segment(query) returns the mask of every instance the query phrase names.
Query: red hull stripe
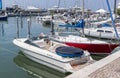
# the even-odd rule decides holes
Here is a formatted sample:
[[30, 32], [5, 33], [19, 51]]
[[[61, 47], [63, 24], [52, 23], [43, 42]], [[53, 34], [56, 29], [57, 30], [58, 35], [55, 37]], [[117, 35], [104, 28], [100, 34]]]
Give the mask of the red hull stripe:
[[112, 52], [112, 50], [118, 46], [120, 45], [118, 44], [91, 44], [77, 43], [66, 42], [64, 43], [70, 46], [72, 46], [83, 49], [83, 50], [87, 50], [91, 53], [98, 54], [108, 54]]

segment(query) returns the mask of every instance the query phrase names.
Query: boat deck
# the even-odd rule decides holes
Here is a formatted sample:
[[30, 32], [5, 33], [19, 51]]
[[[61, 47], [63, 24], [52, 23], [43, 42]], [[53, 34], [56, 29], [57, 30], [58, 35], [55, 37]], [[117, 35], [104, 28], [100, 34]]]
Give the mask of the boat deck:
[[[70, 65], [72, 66], [72, 69], [68, 70], [68, 72], [74, 72], [80, 70], [80, 69], [85, 67], [95, 62], [95, 60], [94, 60], [88, 55], [89, 56], [84, 56], [78, 59], [76, 57], [76, 60], [72, 59], [74, 58], [70, 58], [69, 63], [70, 61]], [[52, 52], [57, 53], [55, 51], [57, 47], [66, 45], [64, 44], [58, 43], [53, 41], [47, 42], [47, 43], [43, 41], [38, 41], [33, 43], [35, 44], [41, 48], [49, 51]], [[63, 56], [64, 61], [66, 59], [67, 61], [68, 58], [64, 58]], [[86, 54], [88, 53], [89, 54], [87, 51]]]
[[40, 48], [53, 52], [55, 52], [55, 49], [60, 46], [65, 45], [63, 44], [62, 44], [54, 42], [36, 42], [34, 43], [40, 47]]

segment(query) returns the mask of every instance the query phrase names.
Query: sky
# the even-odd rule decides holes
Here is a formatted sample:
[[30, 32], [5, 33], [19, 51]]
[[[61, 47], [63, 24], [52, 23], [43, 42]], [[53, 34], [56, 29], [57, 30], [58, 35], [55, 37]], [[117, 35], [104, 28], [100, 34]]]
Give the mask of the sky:
[[[41, 9], [46, 8], [51, 8], [56, 5], [58, 5], [59, 0], [3, 0], [3, 8], [8, 7], [13, 5], [11, 4], [16, 4], [23, 8], [27, 8], [27, 6], [34, 6], [38, 8], [43, 8]], [[102, 8], [106, 10], [107, 10], [107, 7], [106, 0], [84, 0], [85, 4], [85, 8], [86, 8], [90, 9], [94, 11], [99, 9]], [[77, 5], [81, 7], [82, 7], [82, 0], [61, 0], [60, 5], [60, 7], [70, 8], [71, 7], [75, 7], [73, 6]], [[112, 10], [113, 9], [114, 1], [115, 0], [109, 0]], [[117, 4], [118, 2], [120, 0], [117, 0]]]

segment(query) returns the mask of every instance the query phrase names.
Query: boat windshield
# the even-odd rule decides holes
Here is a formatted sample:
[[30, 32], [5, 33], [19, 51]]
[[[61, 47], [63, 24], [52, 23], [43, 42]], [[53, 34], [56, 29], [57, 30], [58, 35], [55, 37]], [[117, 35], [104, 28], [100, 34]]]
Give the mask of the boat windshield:
[[26, 40], [25, 43], [38, 47], [40, 47], [34, 43], [33, 44], [30, 40]]

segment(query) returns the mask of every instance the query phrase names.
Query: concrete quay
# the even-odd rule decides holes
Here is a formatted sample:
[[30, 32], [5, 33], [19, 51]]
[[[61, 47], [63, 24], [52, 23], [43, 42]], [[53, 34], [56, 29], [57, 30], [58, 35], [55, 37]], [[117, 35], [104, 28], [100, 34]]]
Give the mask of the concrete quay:
[[116, 52], [98, 61], [92, 64], [90, 64], [90, 65], [85, 67], [78, 71], [73, 73], [70, 75], [64, 78], [120, 78], [120, 50]]

